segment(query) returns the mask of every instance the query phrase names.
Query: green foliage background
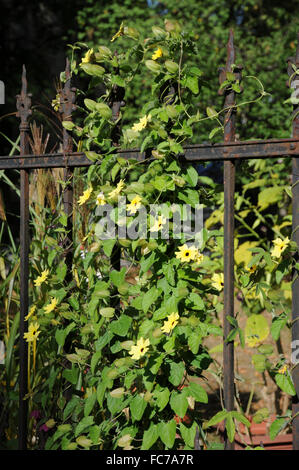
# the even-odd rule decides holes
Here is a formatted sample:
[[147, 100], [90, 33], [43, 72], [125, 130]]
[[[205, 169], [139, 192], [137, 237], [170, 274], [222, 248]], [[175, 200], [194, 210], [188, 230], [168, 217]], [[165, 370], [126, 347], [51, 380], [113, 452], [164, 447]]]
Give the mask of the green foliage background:
[[[135, 27], [146, 37], [152, 26], [163, 26], [165, 18], [178, 20], [198, 43], [198, 66], [205, 64], [205, 78], [214, 84], [213, 91], [204, 86], [201, 91], [198, 104], [199, 108], [222, 103], [221, 98], [217, 97], [218, 79], [218, 68], [226, 63], [226, 44], [230, 27], [234, 30], [237, 55], [236, 62], [244, 66], [246, 75], [255, 75], [261, 80], [270, 96], [262, 101], [258, 107], [250, 105], [239, 112], [237, 133], [241, 139], [290, 137], [290, 122], [291, 106], [282, 106], [283, 101], [290, 96], [287, 88], [286, 59], [294, 54], [299, 26], [295, 13], [298, 2], [292, 1], [283, 4], [277, 1], [258, 1], [252, 0], [238, 1], [210, 0], [206, 1], [182, 0], [178, 1], [166, 0], [162, 2], [138, 1], [126, 0], [122, 2], [113, 1], [105, 2], [97, 2], [89, 0], [83, 8], [77, 12], [78, 40], [87, 42], [90, 47], [100, 44], [109, 46], [111, 37], [123, 20], [129, 26]], [[150, 84], [145, 82], [134, 83], [134, 91], [130, 89], [126, 95], [127, 100], [135, 100], [135, 105], [140, 108], [150, 93]], [[247, 79], [243, 99], [254, 96], [257, 84]], [[208, 139], [204, 133], [196, 137], [197, 143]], [[127, 120], [134, 116], [128, 115]]]

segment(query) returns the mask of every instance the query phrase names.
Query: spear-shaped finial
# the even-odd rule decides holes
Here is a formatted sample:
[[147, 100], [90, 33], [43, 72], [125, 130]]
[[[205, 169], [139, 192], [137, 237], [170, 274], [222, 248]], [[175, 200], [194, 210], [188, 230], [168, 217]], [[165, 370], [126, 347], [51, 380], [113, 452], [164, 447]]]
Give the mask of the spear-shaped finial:
[[[236, 58], [236, 54], [234, 44], [234, 34], [232, 29], [230, 29], [229, 36], [227, 44], [227, 58], [225, 67], [220, 67], [218, 71], [219, 73], [219, 82], [221, 86], [218, 92], [219, 95], [222, 95], [228, 92], [227, 91], [228, 87], [226, 86], [228, 77], [226, 73], [234, 73], [237, 82], [239, 87], [241, 80], [241, 71], [243, 67], [240, 65], [236, 65], [235, 62]], [[240, 86], [239, 92], [243, 90]]]
[[299, 67], [299, 32], [298, 34], [297, 46], [295, 56], [296, 57], [292, 56], [293, 57], [288, 57], [287, 62], [287, 72], [290, 78], [286, 83], [287, 87], [292, 87], [291, 82], [294, 81], [290, 79], [293, 78], [296, 76], [296, 69], [298, 69]]
[[60, 92], [60, 111], [63, 116], [63, 120], [71, 120], [71, 114], [76, 108], [75, 102], [76, 96], [76, 88], [71, 87], [71, 69], [69, 60], [67, 57], [66, 61], [66, 65], [64, 75], [65, 73], [65, 80], [64, 85]]
[[20, 126], [20, 130], [28, 130], [28, 117], [32, 114], [31, 105], [31, 100], [32, 94], [27, 92], [27, 83], [26, 70], [25, 65], [23, 65], [22, 72], [22, 82], [21, 93], [16, 96], [17, 102], [16, 101], [17, 113], [17, 117], [19, 117], [21, 121]]

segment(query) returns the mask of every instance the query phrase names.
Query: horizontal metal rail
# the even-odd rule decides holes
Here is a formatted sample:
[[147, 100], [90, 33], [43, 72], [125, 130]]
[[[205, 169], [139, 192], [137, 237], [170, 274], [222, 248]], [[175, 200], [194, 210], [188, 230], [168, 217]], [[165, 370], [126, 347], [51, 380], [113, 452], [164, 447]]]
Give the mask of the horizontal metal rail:
[[[190, 162], [211, 161], [234, 161], [246, 159], [285, 158], [290, 157], [299, 156], [299, 139], [282, 139], [278, 140], [249, 141], [213, 144], [192, 145], [184, 147], [184, 154], [180, 155]], [[84, 152], [74, 152], [72, 153], [57, 153], [37, 155], [17, 155], [0, 157], [0, 170], [25, 169], [76, 167], [87, 167], [97, 163], [92, 161], [87, 158]], [[120, 150], [116, 153], [121, 157], [128, 159], [145, 160], [145, 154], [137, 150]]]

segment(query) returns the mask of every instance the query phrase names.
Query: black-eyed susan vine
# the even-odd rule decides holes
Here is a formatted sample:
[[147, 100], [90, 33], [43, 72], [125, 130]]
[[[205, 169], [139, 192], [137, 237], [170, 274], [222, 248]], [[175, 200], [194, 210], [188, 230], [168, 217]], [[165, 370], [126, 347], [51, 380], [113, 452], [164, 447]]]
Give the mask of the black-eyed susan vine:
[[[210, 372], [221, 378], [221, 368], [205, 341], [212, 336], [222, 344], [223, 238], [222, 223], [223, 193], [212, 179], [204, 177], [181, 157], [184, 143], [200, 132], [201, 122], [211, 122], [210, 138], [223, 131], [223, 110], [218, 111], [208, 103], [205, 116], [199, 112], [200, 87], [208, 86], [203, 71], [191, 60], [198, 55], [197, 46], [176, 23], [168, 21], [165, 29], [155, 28], [145, 41], [139, 39], [138, 31], [123, 24], [111, 40], [111, 49], [100, 45], [83, 52], [85, 46], [79, 43], [72, 47], [72, 72], [90, 80], [87, 88], [77, 93], [81, 101], [75, 121], [64, 123], [78, 145], [95, 164], [74, 178], [84, 183], [76, 202], [73, 281], [65, 283], [67, 268], [63, 259], [62, 239], [66, 231], [66, 217], [62, 211], [46, 229], [44, 240], [33, 241], [34, 250], [42, 255], [32, 263], [33, 283], [27, 342], [32, 345], [33, 365], [30, 370], [28, 397], [31, 410], [39, 409], [39, 424], [33, 421], [31, 430], [38, 447], [39, 425], [47, 437], [45, 449], [193, 449], [196, 438], [203, 449], [212, 448], [209, 438], [210, 427], [225, 418], [230, 441], [234, 439], [235, 421], [249, 425], [241, 406], [234, 412], [221, 411], [210, 419], [204, 419], [200, 409], [209, 402], [206, 384]], [[272, 352], [264, 346], [271, 330], [274, 340], [288, 321], [289, 298], [276, 300], [283, 282], [288, 283], [294, 246], [285, 234], [288, 218], [273, 217], [272, 224], [277, 236], [272, 243], [257, 231], [260, 224], [270, 224], [262, 211], [256, 215], [258, 223], [248, 225], [245, 212], [256, 211], [253, 201], [237, 193], [237, 216], [241, 219], [236, 232], [236, 293], [249, 316], [244, 330], [235, 318], [231, 319], [233, 327], [230, 339], [241, 345], [257, 349], [256, 368], [262, 373], [268, 372], [280, 387], [292, 395], [293, 389], [285, 357], [274, 363], [269, 360]], [[152, 98], [141, 110], [137, 109], [135, 123], [126, 123], [126, 106], [122, 107], [118, 119], [113, 118], [110, 106], [115, 89], [133, 86], [135, 74], [144, 74], [144, 86], [152, 88]], [[200, 204], [206, 210], [220, 206], [205, 222], [200, 233], [175, 231], [175, 217], [179, 216], [183, 224], [188, 220], [187, 206], [194, 211]], [[143, 161], [123, 159], [117, 149], [138, 147], [148, 157]], [[113, 236], [103, 237], [103, 210], [109, 207], [115, 231]], [[241, 90], [232, 73], [225, 84], [240, 94]], [[121, 36], [131, 37], [133, 46], [128, 50], [121, 50]], [[255, 79], [258, 86], [257, 102], [266, 94], [259, 79]], [[273, 315], [271, 328], [263, 314], [266, 309]], [[115, 146], [115, 133], [122, 119], [123, 125]], [[143, 221], [146, 234], [140, 237], [137, 229]], [[121, 261], [118, 268], [113, 260], [116, 248]], [[262, 181], [264, 168], [254, 168]], [[267, 207], [267, 193], [259, 200]], [[158, 205], [160, 213], [151, 213], [152, 207]], [[145, 216], [142, 220], [137, 218], [143, 208]], [[138, 236], [127, 237], [129, 229]]]

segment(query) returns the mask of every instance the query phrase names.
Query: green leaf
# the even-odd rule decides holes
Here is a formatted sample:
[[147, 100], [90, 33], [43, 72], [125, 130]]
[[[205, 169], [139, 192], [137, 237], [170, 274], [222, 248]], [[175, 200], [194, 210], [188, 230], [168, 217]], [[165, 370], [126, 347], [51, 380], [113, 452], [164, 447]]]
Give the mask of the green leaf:
[[188, 338], [188, 345], [192, 353], [196, 355], [198, 353], [199, 347], [202, 341], [201, 329], [197, 329], [194, 333], [193, 331]]
[[275, 381], [278, 386], [286, 393], [292, 396], [295, 396], [296, 394], [295, 388], [293, 382], [289, 373], [287, 371], [286, 375], [281, 373], [277, 373], [275, 376]]
[[103, 405], [103, 401], [106, 389], [106, 384], [103, 382], [99, 382], [97, 388], [96, 397], [97, 395], [97, 400], [101, 408]]
[[279, 339], [281, 330], [287, 323], [287, 317], [283, 316], [273, 317], [272, 323], [270, 328], [271, 334], [274, 340], [276, 341]]
[[85, 429], [94, 424], [94, 417], [92, 416], [86, 416], [79, 422], [75, 429], [75, 437], [79, 436]]
[[96, 392], [93, 392], [86, 400], [84, 406], [84, 415], [85, 417], [90, 415], [90, 414], [93, 409], [97, 399], [97, 395]]
[[140, 421], [147, 406], [147, 402], [145, 401], [141, 395], [137, 395], [131, 400], [130, 405], [130, 409], [132, 417], [133, 422], [136, 421]]
[[187, 170], [187, 174], [185, 177], [185, 179], [192, 185], [190, 186], [196, 187], [198, 181], [198, 177], [199, 177], [198, 173], [194, 167], [193, 166], [189, 166]]
[[154, 286], [143, 295], [142, 306], [144, 313], [147, 313], [148, 310], [153, 303], [157, 300], [161, 293], [161, 292], [162, 291]]
[[190, 308], [192, 308], [198, 310], [204, 310], [205, 308], [204, 303], [202, 299], [199, 294], [192, 292], [191, 292], [188, 297], [193, 304], [194, 306]]
[[262, 341], [264, 341], [268, 337], [270, 330], [266, 318], [261, 314], [253, 314], [248, 317], [245, 328], [245, 338], [246, 342], [250, 347], [254, 347]]
[[70, 331], [75, 328], [76, 324], [77, 323], [72, 322], [64, 329], [57, 329], [55, 333], [55, 337], [56, 341], [59, 346], [63, 347], [66, 338]]
[[236, 419], [238, 421], [242, 423], [249, 428], [251, 424], [249, 420], [241, 413], [236, 411], [231, 411], [230, 413], [232, 417]]
[[253, 417], [252, 421], [255, 423], [262, 423], [265, 419], [269, 418], [269, 412], [268, 408], [260, 408], [253, 416]]
[[63, 419], [64, 421], [72, 414], [76, 407], [79, 403], [80, 399], [78, 396], [75, 395], [74, 394], [69, 402], [68, 401], [63, 412]]
[[100, 426], [94, 425], [89, 430], [89, 436], [93, 443], [94, 444], [98, 444], [101, 432], [101, 430]]
[[254, 366], [257, 371], [262, 373], [263, 372], [267, 369], [266, 357], [264, 355], [260, 354], [253, 354], [252, 357], [252, 362]]
[[66, 275], [67, 271], [67, 267], [65, 262], [63, 261], [61, 262], [60, 262], [56, 270], [56, 279], [58, 282], [62, 282], [64, 279]]
[[102, 350], [97, 350], [93, 355], [91, 359], [91, 373], [94, 374], [95, 370], [96, 367], [99, 362], [100, 359], [102, 355]]
[[111, 83], [116, 85], [120, 87], [125, 87], [126, 85], [125, 80], [121, 77], [118, 75], [111, 75]]
[[97, 102], [91, 99], [87, 98], [84, 99], [84, 104], [88, 110], [92, 111], [96, 111], [96, 108]]
[[232, 414], [230, 411], [227, 415], [226, 420], [226, 429], [229, 441], [232, 442], [234, 441], [235, 431], [235, 426]]
[[188, 69], [188, 73], [191, 75], [198, 76], [196, 77], [200, 77], [204, 74], [203, 73], [198, 67], [194, 66], [193, 66], [189, 68]]
[[207, 107], [206, 110], [207, 116], [210, 117], [214, 117], [218, 116], [218, 114], [215, 110], [215, 109], [211, 107]]
[[185, 80], [184, 83], [185, 87], [189, 88], [193, 94], [197, 95], [199, 92], [198, 78], [196, 76], [192, 75], [188, 75]]
[[216, 424], [217, 424], [225, 419], [228, 413], [226, 410], [223, 410], [219, 412], [210, 419], [206, 425], [208, 427], [213, 426]]
[[106, 70], [102, 67], [98, 65], [89, 63], [83, 63], [81, 66], [81, 67], [84, 71], [86, 73], [92, 76], [101, 77], [104, 75], [105, 71]]
[[124, 282], [126, 273], [126, 268], [124, 267], [120, 270], [122, 271], [117, 271], [115, 270], [111, 271], [109, 276], [113, 284], [117, 287], [118, 287]]
[[194, 448], [194, 444], [196, 432], [196, 429], [197, 425], [194, 421], [191, 427], [189, 427], [189, 428], [182, 423], [180, 423], [180, 432], [182, 437], [185, 442], [185, 444], [191, 448]]
[[188, 408], [188, 402], [186, 397], [185, 394], [173, 391], [170, 398], [170, 405], [172, 409], [180, 418], [184, 418], [185, 415]]
[[159, 436], [162, 441], [166, 446], [169, 450], [173, 447], [175, 439], [176, 431], [176, 423], [174, 419], [171, 420], [167, 422], [163, 422], [159, 423], [158, 428], [159, 426]]
[[268, 206], [277, 202], [280, 201], [281, 198], [284, 190], [284, 186], [273, 186], [264, 189], [258, 193], [258, 205], [261, 209], [262, 210], [266, 209]]
[[159, 408], [159, 411], [161, 411], [165, 408], [169, 401], [170, 393], [168, 389], [169, 388], [163, 388], [165, 389], [158, 391], [156, 389], [153, 395], [156, 400], [156, 403]]
[[169, 380], [174, 386], [178, 386], [181, 382], [185, 371], [185, 366], [183, 362], [179, 362], [177, 363], [175, 362], [171, 362], [170, 365], [170, 369]]
[[150, 449], [157, 440], [159, 437], [158, 425], [151, 423], [149, 428], [147, 429], [149, 430], [144, 431], [142, 443], [141, 450], [146, 450]]
[[163, 264], [162, 269], [164, 275], [169, 285], [174, 286], [175, 286], [175, 270], [173, 265], [170, 261], [170, 263], [167, 263]]
[[156, 257], [156, 253], [154, 252], [152, 252], [149, 256], [145, 258], [143, 257], [140, 262], [140, 274], [145, 273], [150, 269], [154, 262]]
[[217, 127], [213, 128], [209, 134], [209, 139], [212, 139], [217, 133], [222, 132], [223, 132], [223, 128], [221, 127]]
[[279, 433], [285, 426], [287, 422], [284, 418], [277, 418], [271, 423], [269, 431], [269, 435], [271, 440], [274, 440], [275, 438]]
[[71, 383], [71, 384], [76, 385], [76, 384], [78, 380], [79, 373], [79, 369], [73, 364], [71, 369], [64, 369], [62, 375], [65, 379]]
[[112, 253], [113, 248], [117, 240], [113, 239], [102, 240], [103, 245], [102, 247], [104, 252], [107, 257], [110, 257]]
[[128, 316], [124, 314], [123, 314], [118, 318], [120, 319], [111, 322], [110, 325], [110, 330], [114, 333], [120, 336], [126, 336], [128, 332], [132, 322], [132, 319]]
[[184, 389], [184, 391], [188, 396], [190, 395], [198, 402], [204, 403], [208, 403], [208, 397], [207, 393], [204, 388], [200, 385], [194, 382], [191, 382], [188, 387]]

